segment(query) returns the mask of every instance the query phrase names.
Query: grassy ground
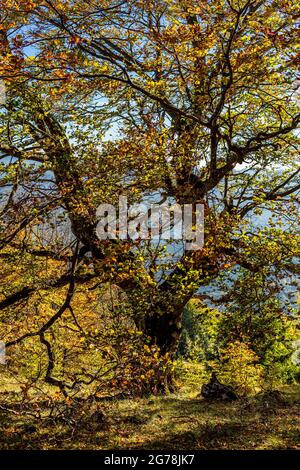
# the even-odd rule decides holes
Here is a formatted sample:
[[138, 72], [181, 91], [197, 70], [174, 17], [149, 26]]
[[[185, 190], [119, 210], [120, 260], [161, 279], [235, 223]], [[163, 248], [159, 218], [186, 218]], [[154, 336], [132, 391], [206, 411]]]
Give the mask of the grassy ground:
[[192, 374], [186, 369], [177, 394], [173, 394], [165, 397], [153, 397], [141, 399], [108, 401], [93, 403], [70, 403], [67, 411], [60, 416], [50, 417], [47, 403], [38, 405], [43, 408], [40, 418], [35, 417], [37, 410], [34, 405], [16, 404], [9, 400], [11, 391], [0, 392], [0, 449], [146, 449], [150, 450], [199, 449], [300, 449], [300, 386], [290, 386], [281, 388], [279, 392], [268, 393], [230, 403], [222, 403], [208, 402], [198, 396], [200, 385], [197, 381], [197, 375]]

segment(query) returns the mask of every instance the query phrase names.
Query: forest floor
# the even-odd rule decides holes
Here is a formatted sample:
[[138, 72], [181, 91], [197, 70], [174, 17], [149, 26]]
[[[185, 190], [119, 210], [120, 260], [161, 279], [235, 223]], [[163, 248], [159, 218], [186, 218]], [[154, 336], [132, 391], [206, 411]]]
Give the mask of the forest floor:
[[209, 402], [198, 396], [201, 384], [197, 383], [197, 375], [185, 371], [177, 393], [162, 397], [155, 397], [107, 401], [88, 406], [70, 404], [68, 411], [60, 416], [52, 417], [46, 412], [47, 404], [39, 417], [37, 407], [34, 403], [29, 406], [16, 406], [9, 402], [10, 391], [0, 393], [0, 449], [144, 449], [148, 450], [245, 449], [300, 449], [300, 385], [283, 386], [276, 392], [261, 393], [254, 397], [240, 399], [232, 403]]

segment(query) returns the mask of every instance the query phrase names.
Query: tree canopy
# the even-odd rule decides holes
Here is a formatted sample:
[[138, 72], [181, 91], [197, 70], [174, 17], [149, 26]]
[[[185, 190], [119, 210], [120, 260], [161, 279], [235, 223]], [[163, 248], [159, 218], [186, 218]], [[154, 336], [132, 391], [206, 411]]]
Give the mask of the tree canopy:
[[[5, 332], [8, 344], [12, 345], [37, 335], [48, 352], [48, 377], [52, 377], [53, 363], [49, 334], [55, 322], [72, 309], [76, 289], [80, 287], [87, 300], [91, 292], [99, 292], [104, 284], [119, 289], [125, 297], [135, 325], [164, 354], [175, 354], [180, 334], [183, 308], [201, 286], [208, 286], [216, 278], [241, 270], [276, 278], [276, 282], [299, 273], [299, 203], [300, 181], [299, 152], [299, 1], [227, 0], [205, 1], [185, 0], [69, 1], [1, 0], [1, 56], [0, 75], [6, 86], [6, 102], [1, 107], [0, 128], [1, 176], [1, 217], [0, 234], [1, 258], [6, 267], [3, 271], [0, 305], [5, 313], [20, 311], [33, 299], [38, 312], [37, 326], [25, 321], [21, 336], [16, 337], [14, 329]], [[119, 195], [127, 195], [130, 205], [152, 197], [162, 201], [171, 200], [181, 204], [203, 203], [205, 210], [204, 247], [195, 251], [153, 244], [140, 240], [99, 240], [96, 233], [96, 211], [100, 203], [117, 203]], [[38, 303], [38, 294], [59, 292], [60, 306], [46, 312]], [[258, 223], [263, 214], [265, 224]]]

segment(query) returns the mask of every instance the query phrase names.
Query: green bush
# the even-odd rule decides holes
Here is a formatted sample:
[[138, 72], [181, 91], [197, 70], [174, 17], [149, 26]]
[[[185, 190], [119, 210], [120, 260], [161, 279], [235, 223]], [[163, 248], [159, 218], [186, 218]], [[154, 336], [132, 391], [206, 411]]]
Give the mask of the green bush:
[[263, 384], [264, 367], [259, 363], [260, 358], [256, 355], [249, 344], [236, 341], [228, 344], [226, 348], [221, 351], [220, 359], [215, 368], [217, 372], [218, 377], [225, 383], [232, 386], [239, 395], [242, 396], [258, 393], [261, 389]]

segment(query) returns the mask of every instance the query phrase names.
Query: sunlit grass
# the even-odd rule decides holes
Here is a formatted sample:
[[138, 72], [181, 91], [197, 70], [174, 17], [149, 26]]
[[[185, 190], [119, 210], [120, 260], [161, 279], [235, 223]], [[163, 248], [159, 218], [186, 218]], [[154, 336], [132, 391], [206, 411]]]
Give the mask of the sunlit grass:
[[[255, 397], [241, 399], [231, 403], [208, 402], [199, 396], [201, 381], [205, 380], [202, 367], [189, 364], [181, 364], [177, 392], [163, 397], [151, 397], [98, 402], [88, 406], [70, 403], [70, 411], [74, 406], [76, 419], [64, 420], [35, 419], [27, 413], [9, 412], [0, 407], [0, 448], [5, 449], [153, 449], [159, 450], [188, 449], [300, 449], [300, 385], [282, 386], [279, 393], [271, 394], [260, 394]], [[0, 396], [0, 406], [4, 403], [9, 407], [10, 392]], [[96, 416], [105, 416], [97, 421]]]

